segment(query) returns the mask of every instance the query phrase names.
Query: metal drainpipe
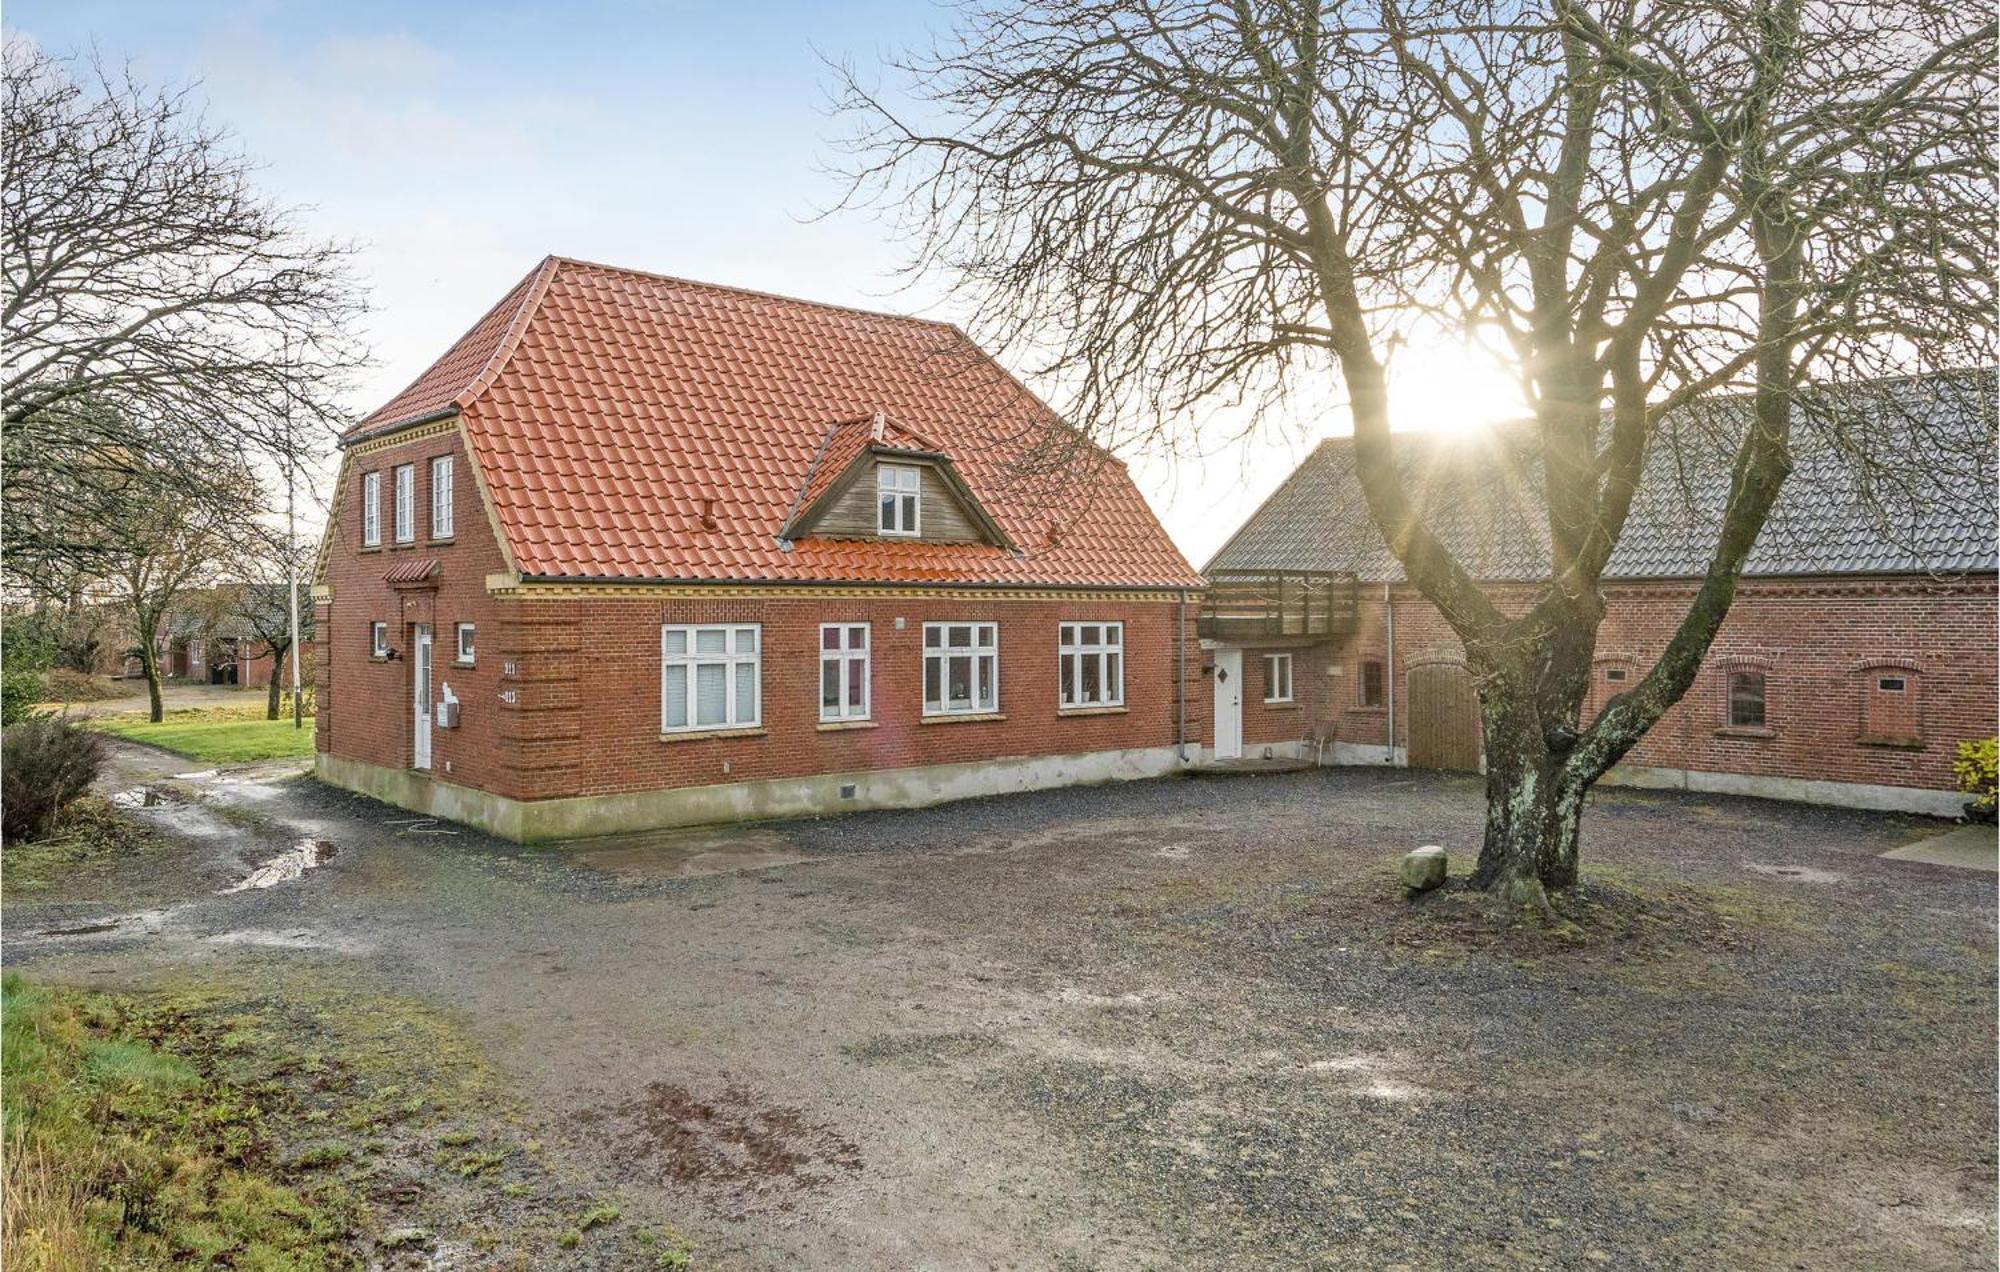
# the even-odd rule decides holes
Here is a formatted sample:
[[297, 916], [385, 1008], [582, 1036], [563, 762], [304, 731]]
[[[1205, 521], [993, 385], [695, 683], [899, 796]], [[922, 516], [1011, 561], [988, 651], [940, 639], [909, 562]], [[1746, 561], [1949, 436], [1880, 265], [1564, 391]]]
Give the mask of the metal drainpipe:
[[1395, 638], [1392, 591], [1392, 584], [1385, 582], [1384, 587], [1386, 638], [1386, 656], [1384, 673], [1386, 696], [1386, 723], [1387, 737], [1386, 764], [1394, 766], [1395, 732]]
[[1177, 609], [1176, 645], [1177, 677], [1177, 731], [1176, 748], [1178, 762], [1186, 763], [1186, 727], [1187, 705], [1186, 680], [1186, 626], [1187, 594], [1183, 589], [1179, 594]]

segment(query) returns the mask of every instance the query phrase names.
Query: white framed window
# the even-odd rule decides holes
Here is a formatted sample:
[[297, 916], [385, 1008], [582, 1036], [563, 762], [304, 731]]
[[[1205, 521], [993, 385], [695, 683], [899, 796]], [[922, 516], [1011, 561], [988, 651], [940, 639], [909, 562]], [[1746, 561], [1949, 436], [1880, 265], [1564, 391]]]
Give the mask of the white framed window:
[[433, 539], [451, 538], [454, 532], [454, 510], [453, 503], [454, 469], [452, 456], [441, 456], [431, 460], [430, 479], [430, 534]]
[[364, 546], [379, 546], [381, 542], [381, 472], [372, 470], [362, 476], [362, 542]]
[[758, 726], [761, 721], [761, 628], [757, 625], [662, 625], [662, 733]]
[[388, 624], [382, 621], [376, 621], [371, 624], [371, 653], [374, 658], [387, 658], [389, 650]]
[[1059, 625], [1059, 673], [1060, 705], [1065, 708], [1115, 706], [1123, 705], [1122, 680], [1123, 663], [1122, 623], [1063, 623]]
[[459, 664], [472, 665], [475, 661], [475, 624], [468, 622], [460, 622], [455, 626], [456, 648], [456, 660]]
[[870, 713], [870, 625], [865, 623], [822, 624], [820, 630], [820, 719], [825, 722], [867, 720]]
[[921, 501], [921, 474], [918, 468], [907, 465], [878, 464], [876, 470], [878, 502], [878, 529], [882, 534], [915, 536], [920, 533]]
[[413, 542], [415, 537], [414, 510], [414, 465], [399, 465], [394, 470], [394, 537], [398, 543]]
[[924, 627], [924, 715], [991, 713], [998, 710], [998, 658], [997, 623], [926, 623]]
[[1264, 701], [1268, 703], [1287, 703], [1293, 701], [1293, 656], [1290, 652], [1265, 655], [1265, 688]]

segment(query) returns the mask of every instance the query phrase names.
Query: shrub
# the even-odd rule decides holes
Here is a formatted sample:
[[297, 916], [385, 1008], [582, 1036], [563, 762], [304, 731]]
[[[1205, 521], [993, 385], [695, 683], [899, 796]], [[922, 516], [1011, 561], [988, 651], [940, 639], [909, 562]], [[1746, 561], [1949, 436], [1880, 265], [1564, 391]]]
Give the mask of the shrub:
[[[316, 713], [316, 688], [309, 679], [301, 686], [302, 716], [311, 717]], [[280, 693], [280, 718], [290, 719], [292, 711], [292, 692], [287, 688]]]
[[127, 696], [130, 690], [105, 677], [85, 674], [68, 668], [56, 668], [43, 675], [43, 701], [68, 703], [101, 701]]
[[31, 841], [46, 833], [60, 813], [89, 789], [104, 764], [102, 739], [58, 717], [42, 715], [10, 725], [0, 737], [0, 831], [10, 841]]
[[42, 700], [44, 674], [52, 663], [54, 647], [45, 622], [36, 615], [15, 615], [0, 625], [0, 726], [11, 725], [28, 718], [34, 705]]
[[2000, 808], [2000, 739], [1989, 738], [1975, 741], [1963, 741], [1957, 744], [1954, 768], [1960, 790], [1974, 797], [1965, 804], [1965, 816], [1975, 822], [1993, 823]]
[[28, 719], [32, 714], [34, 706], [42, 700], [43, 689], [42, 676], [32, 671], [10, 669], [0, 674], [0, 726], [12, 726]]

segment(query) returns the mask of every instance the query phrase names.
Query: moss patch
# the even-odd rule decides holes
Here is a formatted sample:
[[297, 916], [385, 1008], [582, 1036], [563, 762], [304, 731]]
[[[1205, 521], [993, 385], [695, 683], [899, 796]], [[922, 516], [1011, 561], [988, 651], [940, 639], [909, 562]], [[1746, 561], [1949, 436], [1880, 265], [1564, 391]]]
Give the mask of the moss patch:
[[64, 811], [51, 834], [30, 842], [9, 841], [3, 846], [7, 889], [18, 892], [41, 891], [78, 868], [120, 863], [157, 849], [164, 843], [159, 835], [131, 819], [118, 814], [104, 799], [86, 794]]
[[12, 974], [0, 986], [0, 1048], [4, 1048], [5, 1172], [4, 1262], [21, 1267], [212, 1265], [300, 1270], [347, 1265], [346, 1240], [360, 1219], [356, 1196], [337, 1182], [301, 1180], [271, 1159], [267, 1095], [236, 1089], [147, 1039], [145, 1024], [130, 999], [26, 985]]

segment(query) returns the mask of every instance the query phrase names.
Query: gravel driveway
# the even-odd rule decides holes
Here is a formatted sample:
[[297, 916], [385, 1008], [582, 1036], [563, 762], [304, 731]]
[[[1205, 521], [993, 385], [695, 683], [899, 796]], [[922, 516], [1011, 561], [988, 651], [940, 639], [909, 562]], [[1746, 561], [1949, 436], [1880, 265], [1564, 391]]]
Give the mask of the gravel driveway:
[[[155, 780], [196, 800], [137, 811], [184, 836], [176, 855], [6, 906], [8, 968], [101, 987], [314, 977], [424, 1000], [451, 1014], [513, 1087], [538, 1148], [634, 1214], [670, 1219], [695, 1240], [697, 1267], [1956, 1267], [1990, 1265], [1995, 1237], [1995, 900], [1992, 876], [1877, 857], [1936, 824], [1743, 800], [1605, 791], [1587, 816], [1585, 869], [1626, 903], [1570, 930], [1522, 934], [1467, 920], [1446, 901], [1406, 903], [1393, 882], [1396, 855], [1419, 842], [1445, 843], [1462, 873], [1478, 840], [1480, 789], [1469, 779], [1362, 770], [1178, 780], [995, 799], [927, 810], [526, 850], [267, 770], [171, 779], [175, 764], [123, 747], [118, 784]], [[335, 845], [325, 864], [272, 888], [217, 893], [303, 837]], [[620, 1266], [633, 1255], [545, 1251], [533, 1265]]]

